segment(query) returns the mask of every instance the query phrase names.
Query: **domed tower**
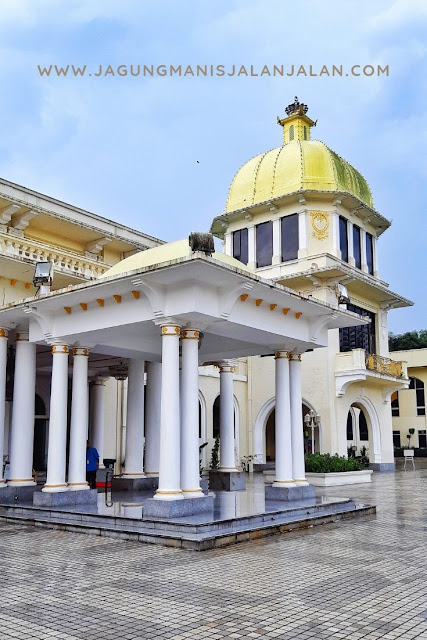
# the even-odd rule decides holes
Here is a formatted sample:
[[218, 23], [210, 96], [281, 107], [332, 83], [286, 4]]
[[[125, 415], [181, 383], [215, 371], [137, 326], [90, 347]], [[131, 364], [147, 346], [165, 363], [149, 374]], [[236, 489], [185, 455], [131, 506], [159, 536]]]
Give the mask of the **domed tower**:
[[[309, 108], [296, 98], [285, 110], [285, 117], [276, 119], [283, 130], [283, 145], [255, 156], [239, 168], [231, 183], [224, 212], [213, 220], [211, 232], [222, 239], [225, 253], [238, 259], [262, 277], [276, 281], [309, 297], [315, 297], [335, 307], [345, 305], [347, 309], [370, 320], [369, 324], [329, 332], [329, 347], [303, 355], [303, 386], [309, 406], [317, 411], [328, 427], [313, 449], [319, 450], [321, 441], [323, 450], [346, 455], [348, 446], [356, 446], [361, 450], [359, 436], [352, 441], [351, 433], [359, 432], [359, 417], [363, 424], [363, 436], [370, 435], [366, 444], [372, 464], [392, 464], [391, 414], [389, 400], [392, 390], [403, 387], [404, 369], [394, 367], [388, 359], [387, 313], [389, 309], [413, 304], [393, 291], [379, 278], [377, 240], [391, 223], [375, 210], [370, 186], [360, 172], [321, 141], [312, 139], [311, 133], [316, 124], [307, 114]], [[261, 384], [268, 374], [266, 363], [260, 361], [255, 369]], [[356, 399], [360, 396], [370, 396], [369, 411], [362, 402], [352, 404], [351, 397]], [[379, 431], [381, 422], [385, 430], [381, 445]], [[255, 434], [254, 441], [261, 447], [261, 438]]]

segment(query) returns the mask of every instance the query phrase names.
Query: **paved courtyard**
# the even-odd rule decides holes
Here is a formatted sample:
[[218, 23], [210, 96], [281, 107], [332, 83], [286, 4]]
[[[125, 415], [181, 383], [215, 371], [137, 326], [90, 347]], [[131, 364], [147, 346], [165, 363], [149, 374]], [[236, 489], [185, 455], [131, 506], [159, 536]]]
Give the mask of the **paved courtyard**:
[[167, 639], [274, 638], [292, 640], [327, 638], [401, 639], [427, 638], [427, 489], [427, 468], [393, 474], [376, 474], [372, 485], [323, 490], [324, 495], [355, 496], [361, 501], [377, 504], [377, 515], [333, 524], [207, 552], [194, 552], [79, 534], [42, 529], [0, 521], [0, 639], [58, 638], [72, 640], [121, 639]]

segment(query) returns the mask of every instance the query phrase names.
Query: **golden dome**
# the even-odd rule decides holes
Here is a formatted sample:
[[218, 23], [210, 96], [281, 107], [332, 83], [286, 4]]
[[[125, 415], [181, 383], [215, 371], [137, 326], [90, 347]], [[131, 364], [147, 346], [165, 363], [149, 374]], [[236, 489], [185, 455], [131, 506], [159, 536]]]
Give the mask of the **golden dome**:
[[240, 167], [231, 184], [226, 205], [226, 212], [228, 213], [282, 196], [303, 190], [314, 191], [333, 191], [350, 193], [369, 206], [373, 207], [372, 194], [366, 181], [359, 172], [346, 161], [326, 146], [322, 141], [310, 140], [310, 129], [315, 123], [306, 116], [307, 107], [299, 103], [296, 98], [294, 103], [287, 108], [287, 117], [282, 120], [278, 118], [278, 123], [284, 127], [284, 145], [256, 156]]
[[[137, 270], [163, 264], [184, 258], [193, 255], [189, 243], [188, 239], [185, 239], [172, 242], [133, 254], [116, 264], [99, 277], [115, 276]], [[233, 266], [241, 270], [250, 271], [247, 266], [236, 259], [232, 257], [219, 252], [215, 252], [212, 257], [217, 260], [230, 266]]]

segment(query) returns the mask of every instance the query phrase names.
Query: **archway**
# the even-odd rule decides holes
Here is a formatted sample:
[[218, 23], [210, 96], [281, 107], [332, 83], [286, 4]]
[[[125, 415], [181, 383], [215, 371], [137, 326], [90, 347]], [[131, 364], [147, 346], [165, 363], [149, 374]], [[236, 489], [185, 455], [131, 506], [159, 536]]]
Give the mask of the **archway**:
[[[255, 423], [254, 432], [254, 448], [255, 458], [258, 463], [265, 463], [275, 460], [275, 398], [273, 397], [265, 403], [259, 412]], [[304, 418], [307, 413], [314, 408], [310, 403], [303, 399], [302, 404], [302, 411], [304, 435], [304, 445], [306, 454], [314, 449], [315, 453], [321, 451], [321, 425], [315, 428], [313, 434], [311, 428], [305, 427]], [[312, 440], [314, 434], [314, 448]]]
[[[346, 426], [347, 432], [347, 446], [354, 448], [356, 455], [361, 455], [365, 454], [369, 459], [370, 463], [381, 463], [381, 441], [379, 421], [375, 408], [371, 401], [365, 397], [361, 397], [354, 400], [349, 409]], [[351, 441], [348, 436], [352, 436]]]

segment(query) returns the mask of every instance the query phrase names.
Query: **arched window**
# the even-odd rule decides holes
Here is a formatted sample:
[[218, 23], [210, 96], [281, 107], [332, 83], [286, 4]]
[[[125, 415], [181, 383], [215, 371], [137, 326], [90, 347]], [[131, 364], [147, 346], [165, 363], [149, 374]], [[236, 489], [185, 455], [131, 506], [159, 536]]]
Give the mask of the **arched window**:
[[360, 441], [365, 441], [369, 440], [368, 429], [368, 427], [366, 419], [363, 411], [361, 409], [359, 416], [359, 433]]
[[289, 129], [289, 141], [293, 141], [294, 139], [294, 125], [291, 125]]
[[397, 391], [392, 394], [391, 399], [392, 416], [394, 417], [398, 417], [399, 415], [399, 398], [398, 393]]
[[354, 437], [353, 432], [353, 421], [351, 412], [349, 410], [347, 418], [347, 439], [348, 441], [352, 441]]
[[304, 126], [304, 140], [307, 140], [307, 128], [308, 127]]
[[416, 396], [416, 406], [417, 416], [422, 416], [426, 415], [425, 412], [425, 395], [424, 384], [421, 380], [417, 378], [411, 377], [410, 382], [409, 389], [415, 390]]

